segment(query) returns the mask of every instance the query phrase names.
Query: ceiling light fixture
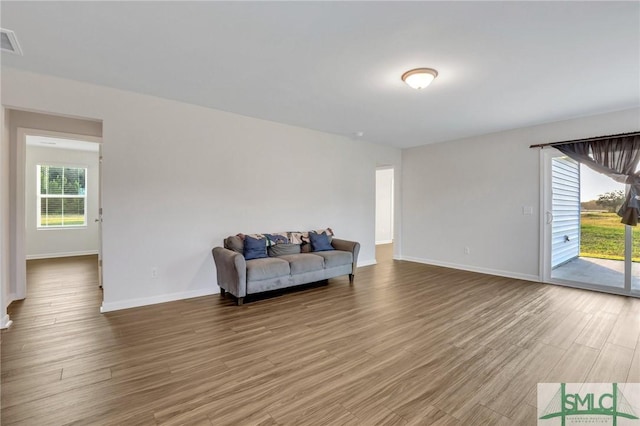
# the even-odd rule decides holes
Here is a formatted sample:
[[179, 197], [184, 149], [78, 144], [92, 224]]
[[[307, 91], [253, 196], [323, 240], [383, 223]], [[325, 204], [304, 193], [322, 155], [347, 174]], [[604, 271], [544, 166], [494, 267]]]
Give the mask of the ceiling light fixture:
[[416, 68], [418, 69], [413, 69], [406, 72], [402, 75], [402, 79], [406, 84], [415, 89], [421, 89], [425, 88], [438, 76], [438, 72], [434, 69], [430, 68]]

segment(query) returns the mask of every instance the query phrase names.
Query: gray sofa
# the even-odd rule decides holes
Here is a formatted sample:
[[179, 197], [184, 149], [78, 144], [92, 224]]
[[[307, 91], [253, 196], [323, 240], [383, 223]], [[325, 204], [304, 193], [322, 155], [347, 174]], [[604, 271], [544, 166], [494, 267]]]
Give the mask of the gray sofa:
[[227, 292], [235, 296], [238, 305], [242, 305], [245, 295], [260, 293], [325, 280], [343, 275], [349, 275], [350, 283], [353, 283], [360, 247], [360, 243], [333, 238], [330, 243], [334, 250], [314, 252], [303, 252], [296, 254], [274, 255], [264, 258], [245, 260], [242, 249], [242, 238], [238, 236], [232, 236], [224, 239], [224, 247], [215, 247], [212, 251], [217, 271], [217, 279], [222, 297]]

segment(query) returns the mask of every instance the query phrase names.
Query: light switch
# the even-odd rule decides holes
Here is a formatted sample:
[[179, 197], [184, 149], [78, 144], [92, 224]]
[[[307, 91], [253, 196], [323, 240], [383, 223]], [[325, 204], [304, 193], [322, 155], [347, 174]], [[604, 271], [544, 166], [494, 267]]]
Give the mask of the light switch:
[[533, 207], [531, 206], [523, 206], [522, 209], [522, 214], [525, 215], [533, 215]]

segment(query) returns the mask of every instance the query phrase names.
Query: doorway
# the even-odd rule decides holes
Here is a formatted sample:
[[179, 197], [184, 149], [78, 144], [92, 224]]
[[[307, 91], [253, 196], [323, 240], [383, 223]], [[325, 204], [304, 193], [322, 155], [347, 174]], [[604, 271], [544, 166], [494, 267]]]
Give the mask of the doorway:
[[393, 167], [378, 167], [376, 170], [376, 204], [375, 227], [376, 259], [377, 263], [393, 260], [394, 211], [394, 171]]
[[616, 212], [621, 205], [628, 189], [624, 185], [573, 160], [554, 149], [542, 150], [543, 180], [542, 268], [542, 278], [546, 282], [626, 295], [640, 296], [640, 229], [622, 224]]
[[40, 262], [46, 259], [62, 258], [95, 264], [98, 285], [102, 286], [102, 239], [101, 196], [101, 138], [82, 135], [22, 128], [17, 128], [18, 163], [23, 169], [18, 171], [17, 215], [23, 222], [23, 230], [18, 237], [22, 240], [21, 251], [18, 258], [24, 266], [24, 278], [17, 280], [16, 299], [24, 299], [27, 295], [27, 263]]

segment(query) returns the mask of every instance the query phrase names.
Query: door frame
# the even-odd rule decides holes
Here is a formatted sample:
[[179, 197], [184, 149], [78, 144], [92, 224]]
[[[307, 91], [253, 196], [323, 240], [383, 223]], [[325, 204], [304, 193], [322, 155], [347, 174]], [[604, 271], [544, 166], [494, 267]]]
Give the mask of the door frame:
[[[15, 259], [15, 271], [16, 287], [15, 300], [21, 300], [26, 298], [26, 229], [25, 225], [26, 211], [26, 188], [25, 184], [26, 162], [26, 136], [47, 136], [56, 138], [98, 143], [100, 156], [98, 177], [99, 181], [99, 211], [102, 212], [102, 144], [103, 138], [101, 137], [37, 129], [18, 127], [16, 145], [16, 202], [13, 208], [16, 220]], [[102, 221], [99, 225], [99, 236], [98, 257], [100, 263], [102, 260]], [[99, 283], [102, 284], [102, 268], [99, 268]]]
[[553, 214], [551, 210], [552, 202], [552, 193], [551, 189], [552, 169], [551, 159], [557, 156], [558, 151], [552, 148], [540, 149], [540, 257], [539, 270], [541, 281], [545, 283], [596, 291], [626, 296], [640, 297], [640, 290], [631, 290], [632, 254], [632, 228], [625, 224], [625, 238], [624, 285], [622, 289], [575, 281], [560, 279], [551, 277], [551, 257], [552, 253], [551, 236], [551, 225], [553, 218]]

